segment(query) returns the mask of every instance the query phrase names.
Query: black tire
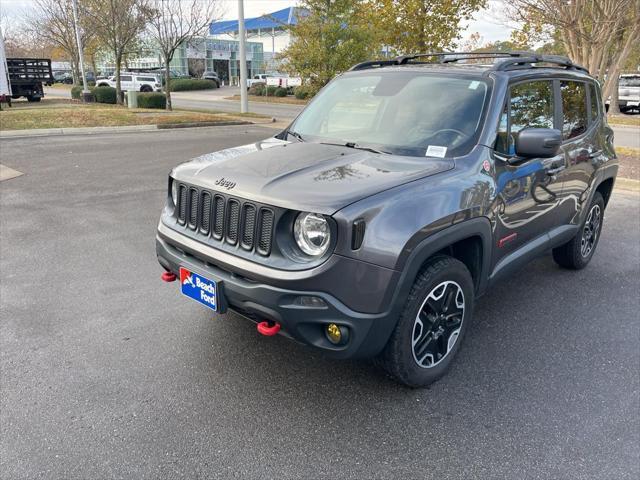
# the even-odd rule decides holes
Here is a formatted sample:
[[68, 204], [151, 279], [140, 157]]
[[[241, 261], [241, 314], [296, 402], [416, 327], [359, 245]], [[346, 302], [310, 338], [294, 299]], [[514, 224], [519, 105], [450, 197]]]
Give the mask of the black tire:
[[[587, 266], [593, 256], [600, 238], [604, 216], [604, 200], [599, 191], [595, 193], [584, 220], [577, 234], [568, 242], [559, 247], [553, 249], [552, 253], [554, 260], [559, 266], [569, 269], [578, 270]], [[594, 223], [594, 215], [598, 216], [597, 227]]]
[[[376, 363], [389, 373], [395, 380], [409, 387], [424, 387], [436, 381], [445, 374], [458, 351], [471, 322], [474, 303], [474, 287], [471, 274], [463, 263], [451, 257], [445, 256], [438, 256], [429, 260], [415, 281], [396, 326], [387, 344], [382, 352], [376, 359]], [[460, 298], [458, 292], [462, 293], [462, 313], [458, 314], [460, 324], [447, 326], [447, 321], [455, 322], [454, 314], [447, 314], [447, 309], [443, 306], [443, 313], [453, 319], [438, 319], [438, 314], [429, 306], [431, 301], [437, 302], [440, 297], [445, 302], [452, 294], [456, 296], [452, 299], [457, 305]], [[432, 347], [444, 346], [446, 341], [446, 352], [441, 356], [428, 354], [428, 350]], [[448, 333], [437, 334], [440, 329], [458, 328]], [[439, 295], [440, 290], [442, 294], [437, 299], [433, 298], [434, 292]], [[422, 358], [422, 367], [418, 362]]]
[[152, 88], [151, 87], [147, 85], [143, 85], [140, 90], [141, 92], [145, 93], [152, 92]]
[[39, 102], [41, 101], [41, 97], [28, 96], [26, 97], [28, 102]]

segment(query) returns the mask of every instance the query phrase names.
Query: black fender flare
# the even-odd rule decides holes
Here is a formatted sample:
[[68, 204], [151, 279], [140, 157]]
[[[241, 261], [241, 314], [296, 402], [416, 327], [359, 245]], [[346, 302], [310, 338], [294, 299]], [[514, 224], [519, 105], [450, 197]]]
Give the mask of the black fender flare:
[[378, 352], [382, 350], [396, 325], [414, 282], [424, 262], [438, 252], [459, 241], [476, 236], [481, 238], [482, 246], [482, 260], [476, 286], [476, 296], [481, 295], [486, 288], [490, 270], [493, 237], [491, 223], [487, 217], [477, 217], [447, 226], [439, 231], [428, 236], [417, 243], [406, 259], [391, 300], [389, 309], [384, 316], [386, 320], [377, 330], [375, 338], [369, 338], [364, 341], [372, 343], [371, 351]]
[[487, 217], [476, 217], [446, 227], [424, 238], [412, 248], [410, 253], [404, 262], [398, 288], [401, 292], [396, 292], [396, 298], [398, 293], [406, 292], [406, 296], [400, 298], [406, 298], [421, 267], [428, 258], [447, 247], [459, 241], [476, 236], [480, 238], [482, 243], [482, 259], [480, 272], [476, 286], [476, 292], [483, 292], [490, 272], [492, 239], [493, 237], [491, 223]]

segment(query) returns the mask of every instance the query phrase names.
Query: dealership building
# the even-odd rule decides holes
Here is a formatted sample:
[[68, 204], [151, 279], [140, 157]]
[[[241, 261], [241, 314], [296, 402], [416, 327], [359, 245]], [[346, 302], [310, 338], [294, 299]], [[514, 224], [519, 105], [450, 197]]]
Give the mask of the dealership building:
[[[180, 47], [176, 52], [170, 66], [171, 70], [182, 75], [189, 75], [189, 63], [200, 62], [206, 71], [216, 71], [221, 79], [227, 84], [237, 85], [239, 81], [240, 62], [239, 61], [238, 20], [228, 20], [211, 23], [208, 35]], [[249, 77], [262, 73], [276, 71], [278, 66], [276, 55], [289, 45], [290, 39], [289, 27], [295, 24], [304, 11], [296, 7], [291, 7], [257, 17], [244, 19], [247, 38], [246, 47], [246, 58]], [[160, 54], [151, 41], [146, 41], [139, 47], [137, 55], [128, 57], [124, 66], [128, 69], [160, 69], [162, 65]], [[105, 54], [97, 63], [98, 70], [103, 74], [113, 74], [115, 67], [114, 60]]]

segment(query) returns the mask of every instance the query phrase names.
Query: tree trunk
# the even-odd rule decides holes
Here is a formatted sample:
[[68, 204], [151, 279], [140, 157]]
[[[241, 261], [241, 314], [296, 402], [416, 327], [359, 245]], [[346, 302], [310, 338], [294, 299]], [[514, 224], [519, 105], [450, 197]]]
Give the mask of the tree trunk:
[[121, 80], [120, 75], [122, 59], [122, 54], [116, 54], [115, 61], [116, 85], [116, 103], [120, 105], [123, 104], [121, 96]]
[[619, 99], [618, 101], [619, 94], [617, 86], [618, 86], [618, 82], [616, 81], [615, 85], [617, 87], [612, 90], [610, 104], [608, 113], [612, 115], [620, 115], [621, 113], [619, 106]]
[[170, 65], [169, 67], [170, 60], [165, 56], [165, 83], [166, 105], [166, 110], [172, 111], [170, 85]]

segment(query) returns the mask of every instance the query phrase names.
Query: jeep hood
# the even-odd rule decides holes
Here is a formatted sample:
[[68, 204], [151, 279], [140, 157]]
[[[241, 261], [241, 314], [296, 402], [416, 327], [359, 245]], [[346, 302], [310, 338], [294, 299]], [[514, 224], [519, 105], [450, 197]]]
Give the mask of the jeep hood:
[[314, 143], [288, 142], [273, 138], [264, 141], [203, 155], [177, 167], [172, 171], [172, 176], [178, 180], [230, 195], [285, 208], [331, 214], [353, 202], [406, 182], [452, 169], [454, 160], [381, 154], [344, 147]]

